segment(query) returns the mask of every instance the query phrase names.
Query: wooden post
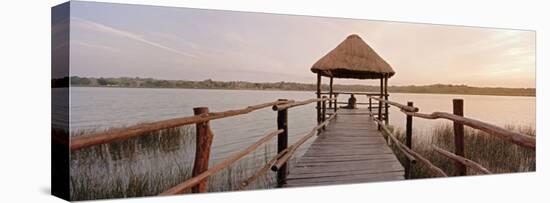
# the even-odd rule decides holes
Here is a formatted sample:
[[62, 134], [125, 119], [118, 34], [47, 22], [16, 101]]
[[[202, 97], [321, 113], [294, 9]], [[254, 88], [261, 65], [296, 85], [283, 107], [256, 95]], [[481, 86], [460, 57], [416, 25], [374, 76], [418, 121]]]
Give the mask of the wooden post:
[[[378, 118], [379, 122], [378, 126], [378, 130], [381, 130], [380, 122], [382, 122], [382, 101], [379, 101], [378, 110]], [[382, 95], [383, 93], [383, 76], [381, 73], [380, 82], [380, 96], [379, 94], [380, 99], [383, 99]]]
[[[279, 134], [278, 135], [277, 144], [278, 142], [277, 148], [277, 152], [280, 153], [286, 149], [288, 145], [288, 112], [286, 108], [277, 112], [277, 125], [278, 129], [283, 129], [284, 131]], [[287, 167], [287, 163], [286, 163], [281, 166], [277, 172], [277, 187], [281, 187], [285, 185], [286, 183], [286, 177], [288, 173]], [[278, 99], [281, 101], [287, 101], [284, 99]]]
[[[455, 150], [455, 154], [462, 157], [465, 157], [464, 148], [464, 125], [457, 122], [453, 122], [454, 128], [454, 138]], [[462, 116], [464, 115], [463, 110], [463, 100], [461, 99], [453, 99], [453, 113], [456, 115]], [[455, 175], [459, 176], [463, 176], [466, 175], [466, 166], [460, 162], [456, 161], [455, 164]]]
[[[317, 93], [317, 99], [320, 99], [321, 97], [321, 74], [319, 73], [317, 73], [317, 90], [316, 95]], [[320, 119], [321, 115], [321, 103], [319, 100], [317, 103], [317, 124], [319, 124], [321, 123]]]
[[[333, 97], [333, 77], [330, 77], [329, 93], [329, 98], [332, 99]], [[329, 102], [329, 108], [332, 108], [332, 105], [333, 103], [331, 99]]]
[[[407, 115], [406, 118], [406, 143], [405, 143], [408, 148], [412, 150], [412, 117], [411, 115]], [[411, 177], [411, 162], [409, 159], [405, 164], [405, 177], [406, 179], [410, 179]], [[413, 107], [413, 102], [409, 102], [411, 101], [407, 102], [407, 105]]]
[[[213, 134], [210, 129], [209, 121], [204, 122], [196, 124], [196, 150], [194, 164], [192, 173], [192, 177], [199, 175], [208, 169], [210, 151], [212, 143], [213, 138]], [[204, 180], [192, 188], [192, 193], [200, 193], [207, 192], [207, 183], [208, 179], [204, 179]], [[209, 112], [209, 109], [206, 107], [198, 107], [193, 109], [195, 115], [198, 115]]]
[[337, 100], [338, 94], [335, 94], [335, 95], [334, 99], [335, 97], [334, 104], [334, 112], [335, 114], [338, 108], [337, 105], [338, 105], [337, 102], [338, 104]]
[[[385, 100], [388, 100], [388, 76], [389, 75], [385, 74], [384, 90], [384, 94]], [[387, 103], [385, 103], [385, 124], [388, 125], [389, 123], [389, 110], [388, 112], [389, 104]]]
[[[326, 119], [326, 100], [323, 100], [322, 103], [322, 116], [321, 120], [323, 123]], [[322, 128], [323, 132], [325, 130], [325, 126], [323, 126]], [[324, 96], [321, 98], [325, 99], [328, 97]]]
[[369, 100], [369, 108], [368, 106], [369, 111], [373, 112], [372, 111], [372, 99], [371, 98], [367, 96]]

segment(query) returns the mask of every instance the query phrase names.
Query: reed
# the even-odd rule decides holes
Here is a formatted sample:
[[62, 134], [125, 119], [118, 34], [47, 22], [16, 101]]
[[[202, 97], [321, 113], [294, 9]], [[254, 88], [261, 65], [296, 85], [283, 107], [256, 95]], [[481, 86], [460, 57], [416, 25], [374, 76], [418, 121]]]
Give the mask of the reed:
[[[499, 139], [484, 132], [467, 127], [465, 127], [464, 144], [465, 142], [465, 157], [480, 164], [495, 174], [502, 173], [527, 172], [536, 170], [536, 154], [535, 150], [522, 147]], [[449, 175], [454, 174], [454, 163], [452, 160], [442, 156], [433, 150], [432, 144], [448, 151], [454, 152], [454, 137], [452, 124], [442, 124], [425, 133], [414, 131], [413, 136], [412, 149], [428, 159], [435, 165], [439, 167]], [[432, 178], [428, 168], [420, 163], [412, 165], [411, 176], [412, 179], [426, 178]], [[506, 125], [504, 128], [527, 134], [531, 136], [536, 136], [536, 132], [534, 128], [530, 126]], [[404, 143], [405, 141], [405, 134], [400, 129], [393, 131], [397, 139]], [[401, 162], [405, 163], [406, 159], [404, 155], [392, 145]], [[473, 170], [467, 169], [467, 175], [479, 175]]]
[[[128, 140], [95, 146], [71, 152], [70, 169], [71, 200], [84, 200], [150, 196], [154, 196], [190, 178], [192, 173], [193, 161], [195, 150], [195, 134], [193, 126], [185, 126], [157, 131], [144, 136], [133, 137]], [[276, 154], [272, 145], [265, 145], [265, 147], [257, 150], [236, 162], [229, 167], [210, 177], [208, 183], [208, 192], [230, 191], [239, 188], [239, 183], [252, 175]], [[276, 186], [275, 173], [266, 173], [244, 189], [260, 189], [271, 188]], [[77, 136], [94, 133], [90, 130], [80, 130], [71, 134]]]

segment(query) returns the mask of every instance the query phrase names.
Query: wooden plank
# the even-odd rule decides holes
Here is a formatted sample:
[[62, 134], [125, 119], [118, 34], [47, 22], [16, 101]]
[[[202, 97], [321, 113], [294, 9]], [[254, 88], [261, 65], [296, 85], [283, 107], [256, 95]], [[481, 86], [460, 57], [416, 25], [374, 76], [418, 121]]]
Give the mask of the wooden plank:
[[300, 158], [300, 162], [324, 162], [339, 161], [343, 161], [368, 160], [375, 159], [392, 158], [396, 157], [392, 154], [375, 154], [373, 155], [358, 155], [338, 156], [323, 156], [319, 157], [309, 156], [305, 156]]
[[377, 149], [385, 149], [387, 148], [381, 147], [382, 142], [369, 142], [371, 143], [366, 142], [363, 144], [351, 144], [344, 142], [343, 143], [339, 142], [332, 142], [334, 143], [330, 143], [316, 144], [309, 147], [309, 150], [313, 150], [316, 149], [323, 151], [345, 150], [350, 150]]
[[296, 174], [289, 176], [289, 180], [293, 179], [292, 180], [304, 178], [325, 177], [347, 176], [356, 175], [373, 175], [387, 173], [395, 173], [399, 174], [404, 172], [401, 170], [396, 170], [378, 169], [374, 169], [372, 170], [364, 171], [366, 170], [351, 171], [347, 173], [333, 172], [312, 173], [306, 173]]
[[348, 154], [334, 154], [324, 155], [326, 154], [320, 155], [314, 154], [310, 154], [303, 157], [312, 158], [320, 158], [324, 157], [341, 158], [358, 157], [368, 156], [379, 155], [395, 155], [392, 153], [381, 153], [377, 154], [352, 154], [354, 155]]
[[404, 169], [391, 149], [387, 144], [381, 133], [377, 129], [377, 125], [368, 115], [367, 109], [362, 110], [356, 109], [340, 109], [338, 114], [322, 133], [320, 133], [304, 154], [292, 167], [288, 176], [286, 187], [337, 184], [395, 180], [400, 180], [404, 179]]
[[311, 182], [330, 182], [346, 180], [355, 180], [359, 179], [372, 178], [389, 177], [402, 176], [402, 172], [398, 171], [396, 172], [378, 173], [364, 174], [350, 175], [328, 176], [316, 176], [306, 177], [291, 179], [288, 180], [289, 183], [296, 182], [300, 182], [304, 183]]
[[[377, 131], [371, 131], [374, 133], [360, 133], [344, 132], [338, 136], [343, 139], [347, 137], [359, 137], [359, 139], [364, 138], [366, 139], [368, 137], [379, 137], [379, 135], [375, 135], [373, 134]], [[321, 135], [317, 137], [319, 137], [330, 136], [330, 134], [326, 133], [329, 135]], [[334, 138], [337, 139], [339, 138]], [[369, 132], [368, 130], [367, 132]]]
[[330, 181], [326, 181], [306, 182], [302, 181], [290, 182], [285, 186], [288, 187], [297, 187], [310, 186], [327, 185], [342, 184], [361, 183], [372, 182], [389, 181], [400, 180], [404, 180], [403, 176], [401, 174], [400, 176], [396, 176], [386, 177], [382, 176], [378, 177], [358, 178], [354, 178], [350, 180], [345, 180], [335, 181], [337, 180]]
[[360, 160], [349, 161], [329, 162], [300, 162], [295, 164], [295, 167], [311, 167], [322, 166], [326, 167], [333, 166], [345, 167], [359, 165], [361, 166], [366, 165], [373, 165], [389, 163], [395, 163], [396, 160], [393, 158], [383, 158], [385, 159], [380, 159]]
[[337, 171], [329, 171], [314, 173], [309, 173], [305, 172], [294, 174], [289, 175], [289, 179], [294, 179], [302, 177], [308, 177], [327, 176], [335, 176], [350, 175], [357, 174], [355, 175], [366, 174], [375, 174], [384, 173], [395, 172], [399, 172], [403, 173], [405, 171], [401, 170], [390, 170], [383, 168], [373, 168], [375, 169], [367, 170], [351, 170], [345, 173], [344, 173]]
[[394, 161], [392, 162], [384, 162], [372, 164], [363, 164], [359, 163], [355, 164], [348, 164], [344, 167], [341, 165], [333, 165], [314, 167], [300, 166], [296, 166], [292, 168], [291, 174], [295, 172], [303, 172], [305, 171], [309, 173], [322, 172], [331, 172], [340, 171], [344, 172], [354, 170], [366, 170], [378, 168], [377, 169], [400, 170], [405, 170], [399, 162]]
[[320, 154], [318, 155], [327, 154], [374, 154], [389, 153], [393, 153], [391, 149], [387, 148], [375, 148], [355, 149], [332, 149], [328, 150], [324, 149], [313, 148], [309, 150], [308, 151], [308, 152], [313, 153]]
[[[341, 141], [361, 141], [366, 142], [371, 141], [376, 141], [383, 140], [383, 138], [377, 135], [370, 134], [366, 133], [367, 134], [361, 134], [357, 133], [357, 134], [350, 133], [344, 134], [340, 134], [338, 135], [334, 133], [325, 133], [319, 136], [318, 135], [319, 142]], [[335, 135], [336, 136], [331, 136], [331, 135]]]
[[363, 135], [354, 135], [356, 136], [328, 137], [320, 136], [316, 139], [318, 139], [323, 143], [319, 143], [317, 144], [344, 143], [356, 143], [360, 144], [367, 143], [378, 143], [383, 140], [382, 138], [375, 136], [367, 137], [369, 136]]
[[[379, 160], [397, 160], [395, 156], [390, 153], [385, 154], [366, 155], [360, 156], [336, 156], [318, 157], [320, 156], [314, 157], [310, 156], [301, 158], [296, 164], [297, 165], [301, 164], [302, 163], [330, 163], [335, 162], [343, 164], [358, 162], [372, 161], [375, 162]], [[362, 157], [365, 156], [366, 158]]]

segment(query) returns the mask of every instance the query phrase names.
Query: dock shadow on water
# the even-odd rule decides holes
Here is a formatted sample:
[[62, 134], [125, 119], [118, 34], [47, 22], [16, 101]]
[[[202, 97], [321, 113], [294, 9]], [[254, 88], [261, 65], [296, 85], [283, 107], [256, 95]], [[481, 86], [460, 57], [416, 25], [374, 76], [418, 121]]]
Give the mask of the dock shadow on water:
[[[70, 177], [71, 190], [70, 194], [72, 200], [84, 200], [149, 196], [154, 196], [190, 178], [192, 173], [195, 150], [195, 129], [192, 125], [167, 129], [122, 141], [92, 147], [71, 152]], [[209, 192], [231, 191], [239, 188], [241, 182], [252, 175], [276, 154], [274, 146], [267, 144], [207, 179]], [[273, 188], [276, 184], [275, 172], [268, 172], [246, 187], [244, 190]], [[95, 132], [88, 130], [81, 130], [71, 134], [74, 136], [79, 136]], [[211, 157], [210, 167], [217, 163]]]
[[[469, 159], [482, 165], [494, 174], [512, 173], [521, 172], [529, 172], [536, 171], [536, 151], [507, 142], [487, 133], [465, 126], [464, 136], [465, 158]], [[439, 154], [433, 150], [432, 144], [448, 151], [454, 152], [454, 133], [452, 124], [441, 124], [426, 131], [418, 132], [413, 130], [412, 149], [431, 161], [434, 165], [442, 169], [445, 173], [450, 175], [455, 174], [455, 163], [454, 161]], [[430, 173], [430, 169], [421, 163], [412, 164], [411, 173], [411, 179], [428, 178], [435, 177]], [[534, 127], [526, 125], [505, 125], [506, 129], [526, 134], [535, 137], [537, 132]], [[405, 163], [407, 159], [394, 145], [390, 144], [401, 163]], [[398, 128], [394, 133], [401, 142], [405, 143], [405, 134], [403, 130]], [[467, 169], [467, 175], [480, 175], [473, 170]]]

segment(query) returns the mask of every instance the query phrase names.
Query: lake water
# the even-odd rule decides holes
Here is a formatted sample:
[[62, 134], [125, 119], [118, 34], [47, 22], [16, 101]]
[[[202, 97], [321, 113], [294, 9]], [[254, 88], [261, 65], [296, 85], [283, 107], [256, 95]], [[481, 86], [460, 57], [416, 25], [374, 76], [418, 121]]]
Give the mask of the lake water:
[[[223, 90], [181, 89], [110, 88], [71, 87], [70, 127], [72, 131], [83, 129], [102, 129], [125, 126], [145, 122], [150, 122], [193, 115], [193, 107], [208, 106], [211, 112], [215, 112], [242, 108], [247, 106], [276, 100], [280, 98], [292, 99], [297, 101], [309, 99], [315, 97], [314, 92], [292, 91]], [[420, 108], [420, 112], [430, 113], [436, 111], [452, 112], [452, 98], [464, 98], [464, 113], [466, 117], [474, 118], [501, 126], [510, 124], [517, 125], [535, 126], [535, 97], [497, 96], [431, 94], [391, 93], [389, 99], [404, 104], [408, 101], [413, 101], [415, 106]], [[222, 158], [230, 152], [234, 151], [254, 142], [267, 133], [276, 129], [276, 112], [268, 108], [244, 115], [211, 121], [211, 125], [215, 136], [213, 144], [214, 155], [215, 159]], [[289, 114], [289, 138], [291, 143], [310, 130], [316, 123], [315, 104], [290, 109]], [[417, 118], [413, 120], [415, 131], [429, 131], [432, 127], [448, 121], [442, 120], [428, 120]], [[390, 108], [390, 124], [398, 128], [403, 128], [405, 124], [405, 115], [396, 108]], [[358, 102], [368, 102], [367, 98], [363, 96], [358, 96]], [[338, 97], [340, 101], [347, 101], [347, 95]]]
[[[72, 87], [70, 91], [71, 104], [70, 109], [70, 128], [72, 132], [83, 130], [98, 130], [131, 125], [137, 123], [150, 122], [193, 115], [193, 107], [208, 106], [211, 112], [216, 112], [243, 108], [247, 106], [273, 101], [281, 98], [297, 100], [305, 100], [315, 97], [314, 92], [291, 91], [222, 90], [182, 89], [110, 88]], [[535, 127], [535, 97], [493, 96], [465, 95], [391, 93], [389, 99], [404, 104], [408, 101], [413, 101], [415, 106], [420, 107], [420, 112], [429, 113], [436, 111], [452, 112], [452, 98], [464, 98], [464, 113], [466, 117], [474, 118], [501, 126], [509, 124], [530, 126]], [[218, 162], [258, 140], [266, 134], [276, 130], [276, 113], [270, 107], [244, 115], [210, 121], [214, 136], [211, 158], [213, 164]], [[316, 112], [313, 104], [294, 108], [289, 111], [289, 144], [292, 144], [316, 125]], [[159, 161], [154, 157], [148, 157], [147, 169], [143, 169], [143, 164], [132, 161], [119, 165], [130, 164], [133, 170], [156, 170], [156, 168], [169, 168], [170, 162]], [[427, 120], [415, 118], [413, 122], [416, 134], [422, 135], [441, 123], [450, 121], [438, 120]], [[390, 108], [390, 124], [402, 129], [405, 124], [405, 116], [396, 108]], [[268, 143], [270, 150], [261, 153], [270, 153], [269, 157], [273, 156], [276, 144], [276, 138]], [[358, 96], [358, 102], [368, 102], [367, 98], [363, 96]], [[313, 139], [301, 148], [299, 154], [304, 152]], [[95, 170], [104, 170], [101, 163], [96, 163]], [[347, 101], [348, 95], [339, 96], [339, 101]], [[186, 156], [194, 156], [188, 152]]]

